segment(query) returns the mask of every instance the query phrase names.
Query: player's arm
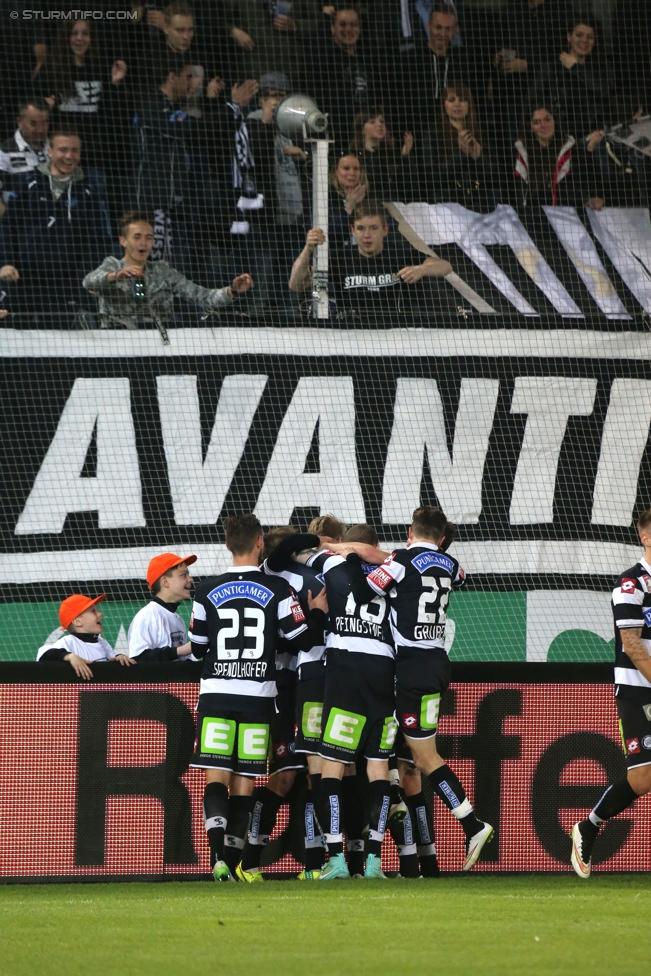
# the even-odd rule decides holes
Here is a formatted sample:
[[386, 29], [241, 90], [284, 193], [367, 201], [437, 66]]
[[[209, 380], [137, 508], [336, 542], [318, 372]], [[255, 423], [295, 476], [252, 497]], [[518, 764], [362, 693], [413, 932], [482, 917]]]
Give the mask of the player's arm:
[[361, 558], [365, 562], [376, 565], [383, 563], [392, 554], [383, 551], [372, 545], [358, 542], [346, 542], [344, 543], [329, 543], [328, 546], [331, 550], [345, 557], [352, 552], [356, 552]]
[[405, 283], [410, 284], [416, 283], [425, 277], [444, 277], [453, 271], [452, 266], [447, 260], [432, 257], [428, 257], [425, 262], [419, 265], [408, 266], [399, 270], [397, 274]]
[[328, 607], [325, 586], [317, 595], [308, 590], [308, 615], [304, 614], [297, 596], [291, 587], [287, 584], [287, 595], [279, 600], [278, 607], [278, 636], [288, 644], [287, 650], [294, 654], [307, 650], [323, 641], [323, 635]]
[[[375, 570], [367, 577], [364, 573], [362, 566], [362, 560], [358, 553], [350, 553], [346, 558], [346, 562], [351, 590], [356, 603], [361, 605], [369, 603], [376, 596], [386, 596], [395, 586], [398, 581], [390, 561], [385, 561], [381, 566], [377, 566]], [[404, 575], [404, 569], [400, 566], [400, 576]]]
[[621, 628], [621, 636], [624, 651], [640, 672], [651, 683], [651, 657], [642, 643], [641, 638], [642, 628], [626, 627], [628, 628]]
[[312, 263], [312, 256], [316, 247], [324, 243], [326, 238], [324, 233], [319, 227], [310, 229], [307, 234], [305, 247], [294, 263], [290, 276], [289, 285], [290, 290], [295, 292], [306, 291], [311, 287], [312, 281], [311, 267]]
[[190, 623], [190, 639], [191, 651], [194, 657], [198, 659], [203, 659], [208, 651], [209, 647], [209, 641], [206, 616], [206, 608], [201, 602], [196, 599], [194, 600]]
[[312, 550], [319, 547], [320, 542], [319, 537], [314, 534], [296, 534], [288, 536], [279, 542], [264, 563], [271, 573], [279, 573], [289, 568], [292, 561], [292, 557], [295, 553], [299, 553], [303, 550]]

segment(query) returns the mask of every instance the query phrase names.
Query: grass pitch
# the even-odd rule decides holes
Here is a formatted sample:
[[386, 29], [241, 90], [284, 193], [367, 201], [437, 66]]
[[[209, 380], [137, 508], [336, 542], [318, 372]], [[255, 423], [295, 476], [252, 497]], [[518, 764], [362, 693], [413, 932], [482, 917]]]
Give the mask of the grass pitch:
[[651, 877], [644, 875], [596, 875], [585, 883], [572, 875], [507, 877], [478, 875], [425, 881], [349, 882], [317, 883], [273, 882], [252, 886], [203, 883], [0, 886], [0, 973], [4, 976], [90, 976], [173, 976], [220, 974], [299, 976], [361, 976], [365, 974], [439, 974], [443, 976], [509, 976], [513, 974], [610, 974], [638, 976], [649, 966]]

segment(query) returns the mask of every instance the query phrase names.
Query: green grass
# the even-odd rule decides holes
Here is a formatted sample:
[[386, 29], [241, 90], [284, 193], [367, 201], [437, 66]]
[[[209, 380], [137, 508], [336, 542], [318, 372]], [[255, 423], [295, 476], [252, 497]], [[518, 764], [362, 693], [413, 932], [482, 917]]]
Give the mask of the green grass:
[[550, 974], [640, 976], [649, 964], [651, 877], [644, 875], [596, 875], [585, 883], [572, 875], [507, 877], [476, 875], [425, 881], [302, 883], [274, 882], [253, 886], [192, 883], [4, 886], [0, 888], [0, 973], [5, 976], [62, 974], [66, 976], [224, 974], [298, 976], [361, 976], [365, 974], [408, 974], [454, 976]]

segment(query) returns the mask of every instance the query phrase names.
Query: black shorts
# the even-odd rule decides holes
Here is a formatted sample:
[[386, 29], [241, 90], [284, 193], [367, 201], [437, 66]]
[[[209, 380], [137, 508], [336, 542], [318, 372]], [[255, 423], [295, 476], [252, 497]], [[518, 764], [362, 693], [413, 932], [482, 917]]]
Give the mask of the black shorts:
[[316, 676], [299, 679], [296, 689], [296, 709], [295, 713], [296, 731], [296, 753], [311, 754], [318, 754], [322, 730], [322, 718], [325, 688], [325, 682], [326, 668], [322, 666]]
[[275, 716], [274, 699], [243, 697], [241, 702], [234, 702], [234, 695], [204, 694], [199, 696], [197, 711], [197, 736], [192, 767], [207, 769], [216, 768], [225, 769], [242, 776], [255, 777], [266, 774], [270, 740], [270, 728]]
[[651, 694], [649, 700], [645, 703], [623, 698], [617, 696], [616, 701], [619, 720], [620, 732], [628, 769], [651, 764]]
[[322, 725], [322, 736], [318, 753], [324, 758], [350, 764], [360, 757], [367, 759], [388, 759], [392, 752], [398, 727], [395, 717], [394, 688], [394, 660], [376, 655], [351, 652], [331, 647], [328, 651]]
[[277, 695], [276, 702], [277, 714], [271, 728], [272, 740], [271, 757], [269, 767], [270, 775], [284, 770], [297, 769], [303, 769], [305, 764], [303, 757], [296, 755], [295, 746], [295, 710], [297, 675], [295, 671], [284, 669], [276, 673], [277, 689]]
[[441, 697], [449, 685], [451, 678], [451, 666], [447, 653], [442, 649], [423, 649], [400, 646], [396, 650], [396, 710], [401, 729], [406, 737], [427, 739], [433, 737], [437, 730]]

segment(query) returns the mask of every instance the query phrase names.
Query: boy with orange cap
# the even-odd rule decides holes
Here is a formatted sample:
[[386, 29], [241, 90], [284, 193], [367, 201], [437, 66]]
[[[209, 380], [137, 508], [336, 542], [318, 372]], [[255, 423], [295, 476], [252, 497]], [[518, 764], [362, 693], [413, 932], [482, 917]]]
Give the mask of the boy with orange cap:
[[102, 612], [97, 605], [107, 598], [104, 594], [94, 598], [80, 594], [72, 594], [61, 603], [58, 614], [61, 627], [68, 631], [51, 644], [49, 639], [37, 652], [37, 661], [68, 661], [78, 676], [87, 680], [93, 680], [93, 673], [88, 662], [101, 661], [117, 661], [124, 665], [135, 664], [127, 656], [120, 654], [116, 655], [114, 649], [102, 636]]
[[129, 627], [128, 636], [129, 658], [144, 661], [173, 661], [191, 654], [191, 643], [184, 641], [187, 626], [177, 611], [180, 603], [191, 598], [192, 582], [188, 567], [197, 561], [197, 555], [182, 557], [168, 551], [153, 558], [149, 564], [147, 572], [147, 583], [152, 594], [152, 600], [136, 614]]

